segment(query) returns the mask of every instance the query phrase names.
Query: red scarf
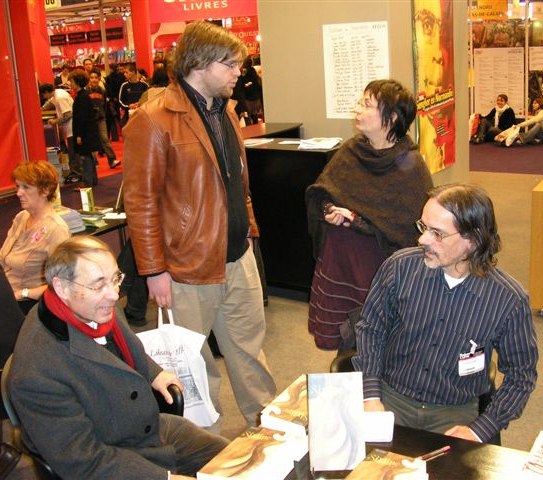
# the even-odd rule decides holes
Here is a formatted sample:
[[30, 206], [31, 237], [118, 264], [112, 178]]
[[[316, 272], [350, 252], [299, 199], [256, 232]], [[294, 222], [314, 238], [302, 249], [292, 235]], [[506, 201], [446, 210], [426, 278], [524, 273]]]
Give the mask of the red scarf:
[[111, 321], [104, 324], [98, 324], [96, 330], [77, 318], [64, 302], [58, 296], [54, 291], [48, 288], [44, 293], [44, 300], [47, 307], [57, 318], [71, 325], [89, 337], [94, 338], [104, 337], [113, 331], [113, 340], [119, 349], [124, 360], [130, 367], [135, 368], [135, 364], [131, 353], [121, 330], [116, 320], [115, 313], [113, 309]]

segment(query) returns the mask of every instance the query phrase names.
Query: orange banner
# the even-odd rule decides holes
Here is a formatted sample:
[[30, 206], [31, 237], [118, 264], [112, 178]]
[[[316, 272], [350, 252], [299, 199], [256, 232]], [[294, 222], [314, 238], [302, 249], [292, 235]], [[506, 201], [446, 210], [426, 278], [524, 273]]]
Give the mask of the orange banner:
[[470, 9], [471, 19], [474, 20], [492, 20], [507, 19], [508, 4], [507, 0], [477, 0], [475, 7]]

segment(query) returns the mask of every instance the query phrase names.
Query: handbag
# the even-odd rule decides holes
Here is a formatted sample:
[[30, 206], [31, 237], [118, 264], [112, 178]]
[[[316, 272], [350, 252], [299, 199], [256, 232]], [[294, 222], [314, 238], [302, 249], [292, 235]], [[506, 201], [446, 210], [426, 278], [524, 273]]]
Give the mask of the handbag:
[[201, 354], [201, 349], [206, 338], [204, 335], [174, 324], [172, 310], [167, 309], [169, 323], [163, 322], [162, 308], [158, 309], [158, 325], [156, 329], [141, 332], [137, 334], [143, 345], [146, 353], [165, 370], [176, 374], [184, 387], [184, 417], [190, 420], [197, 425], [204, 427], [212, 426], [217, 420], [219, 416], [210, 398], [205, 361]]

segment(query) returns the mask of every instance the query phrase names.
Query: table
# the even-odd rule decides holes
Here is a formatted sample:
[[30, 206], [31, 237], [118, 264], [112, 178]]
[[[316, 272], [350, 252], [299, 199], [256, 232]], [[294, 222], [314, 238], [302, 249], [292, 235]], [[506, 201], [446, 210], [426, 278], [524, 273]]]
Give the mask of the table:
[[301, 123], [260, 123], [243, 127], [242, 128], [242, 134], [244, 139], [255, 138], [298, 138], [302, 135], [300, 129], [302, 125]]
[[[414, 457], [427, 453], [447, 445], [451, 446], [450, 452], [427, 463], [427, 470], [430, 480], [518, 480], [523, 465], [528, 456], [528, 452], [487, 444], [478, 443], [443, 435], [396, 425], [394, 429], [394, 435], [392, 443], [386, 444], [366, 444], [366, 453], [370, 452], [374, 447]], [[285, 480], [308, 480], [313, 478], [310, 474], [307, 454]], [[328, 474], [320, 474], [318, 478], [344, 478], [348, 472], [336, 472]]]
[[125, 227], [127, 226], [127, 222], [126, 218], [124, 219], [104, 219], [107, 225], [100, 227], [95, 227], [87, 225], [85, 230], [78, 234], [84, 235], [88, 235], [99, 236], [113, 231], [118, 230], [119, 236], [120, 245], [121, 249], [126, 243], [126, 236]]
[[298, 150], [297, 145], [280, 143], [283, 139], [274, 139], [271, 143], [246, 148], [252, 201], [255, 215], [260, 230], [261, 240], [260, 245], [264, 262], [267, 283], [273, 285], [305, 291], [309, 291], [314, 269], [313, 248], [308, 232], [305, 196], [305, 189], [314, 182], [336, 150]]

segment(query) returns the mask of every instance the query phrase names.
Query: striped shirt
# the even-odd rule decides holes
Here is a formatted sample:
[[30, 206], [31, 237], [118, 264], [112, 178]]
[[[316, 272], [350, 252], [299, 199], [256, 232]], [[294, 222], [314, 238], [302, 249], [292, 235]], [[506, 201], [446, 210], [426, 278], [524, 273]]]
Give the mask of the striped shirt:
[[[492, 268], [485, 277], [468, 276], [463, 282], [450, 289], [441, 269], [429, 269], [424, 263], [422, 249], [415, 247], [398, 251], [384, 262], [374, 279], [359, 322], [356, 326], [357, 354], [353, 360], [356, 369], [364, 373], [364, 394], [366, 398], [381, 398], [381, 380], [401, 394], [424, 403], [451, 405], [464, 404], [489, 390], [488, 371], [493, 350], [498, 353], [498, 368], [504, 375], [504, 380], [485, 412], [469, 426], [483, 441], [490, 439], [512, 420], [519, 417], [535, 384], [537, 376], [536, 368], [538, 356], [536, 337], [527, 295], [517, 281], [498, 269]], [[459, 359], [461, 353], [470, 353], [472, 342], [485, 349], [485, 370], [469, 375], [459, 376]]]
[[228, 159], [225, 136], [222, 123], [222, 119], [225, 113], [227, 99], [214, 96], [211, 108], [208, 109], [206, 98], [183, 79], [182, 86], [191, 100], [195, 103], [201, 114], [207, 123], [213, 135], [210, 135], [210, 140], [216, 143], [216, 147], [219, 151], [216, 151], [221, 167], [223, 173], [223, 177], [230, 177], [230, 171], [228, 163]]

